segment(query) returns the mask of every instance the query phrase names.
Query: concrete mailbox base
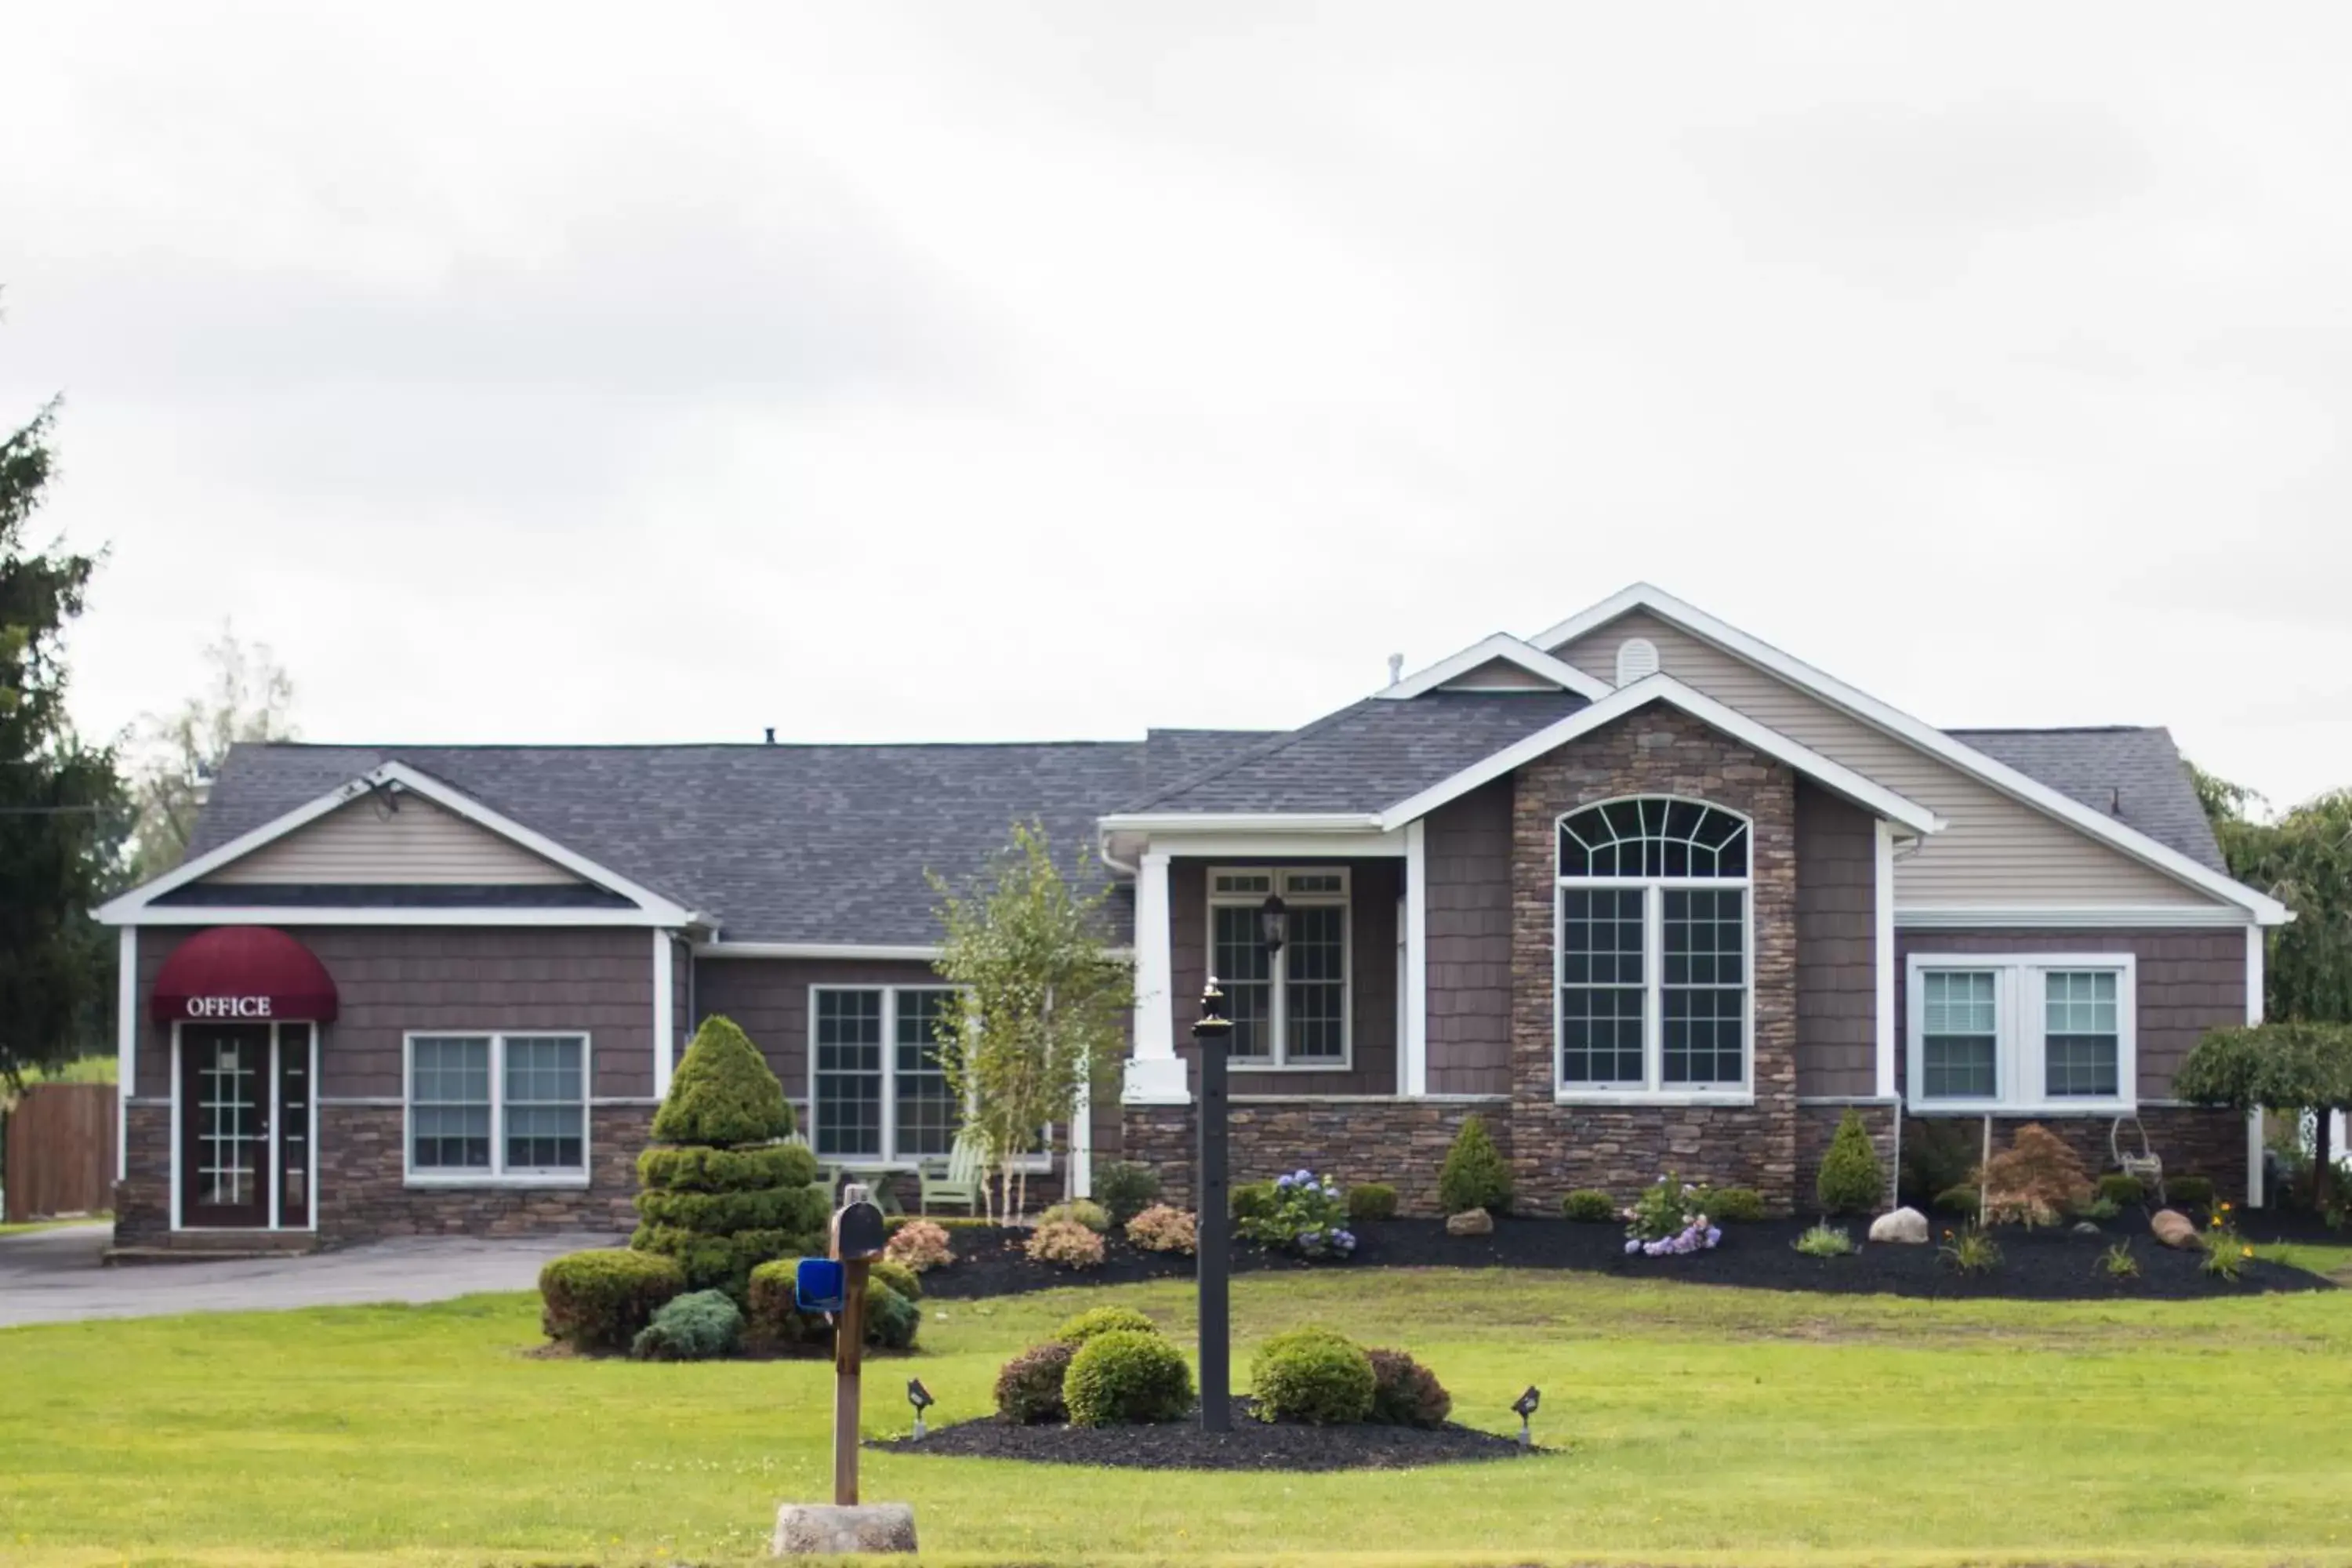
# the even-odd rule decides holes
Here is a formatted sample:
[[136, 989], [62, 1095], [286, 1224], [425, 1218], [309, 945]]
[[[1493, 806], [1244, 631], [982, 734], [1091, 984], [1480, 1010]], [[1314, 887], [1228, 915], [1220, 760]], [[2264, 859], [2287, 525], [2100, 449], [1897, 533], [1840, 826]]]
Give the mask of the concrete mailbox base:
[[912, 1506], [899, 1502], [847, 1506], [785, 1504], [779, 1508], [770, 1555], [842, 1555], [856, 1553], [914, 1552], [917, 1548]]

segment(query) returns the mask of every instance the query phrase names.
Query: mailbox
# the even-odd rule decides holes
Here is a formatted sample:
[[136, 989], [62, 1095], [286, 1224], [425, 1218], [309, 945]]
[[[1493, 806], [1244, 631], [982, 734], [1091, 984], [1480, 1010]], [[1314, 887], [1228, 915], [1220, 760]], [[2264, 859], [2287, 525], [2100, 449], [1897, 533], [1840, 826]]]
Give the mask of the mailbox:
[[841, 1260], [868, 1260], [884, 1256], [887, 1240], [886, 1219], [880, 1208], [869, 1201], [851, 1201], [837, 1212], [833, 1222], [832, 1256]]
[[800, 1311], [809, 1313], [830, 1313], [841, 1310], [845, 1303], [845, 1271], [840, 1262], [830, 1259], [803, 1258], [797, 1264], [794, 1284], [795, 1301]]

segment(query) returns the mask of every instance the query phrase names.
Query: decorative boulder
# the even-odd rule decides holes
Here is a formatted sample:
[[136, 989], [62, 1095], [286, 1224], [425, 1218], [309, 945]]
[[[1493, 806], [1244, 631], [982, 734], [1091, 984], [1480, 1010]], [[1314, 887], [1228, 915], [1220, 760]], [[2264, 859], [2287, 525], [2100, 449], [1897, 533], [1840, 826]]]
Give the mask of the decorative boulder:
[[851, 1506], [785, 1504], [780, 1507], [770, 1549], [770, 1556], [821, 1555], [831, 1556], [867, 1553], [910, 1553], [918, 1551], [912, 1507], [902, 1502]]
[[2151, 1230], [2158, 1240], [2166, 1247], [2177, 1249], [2193, 1248], [2199, 1246], [2199, 1234], [2195, 1226], [2186, 1215], [2176, 1210], [2166, 1208], [2158, 1211], [2151, 1218]]
[[1930, 1228], [1926, 1215], [1916, 1209], [1906, 1206], [1879, 1216], [1871, 1225], [1867, 1237], [1870, 1242], [1908, 1245], [1926, 1245], [1930, 1237]]
[[1450, 1215], [1446, 1221], [1447, 1235], [1454, 1237], [1473, 1237], [1490, 1235], [1494, 1229], [1494, 1219], [1486, 1208], [1473, 1208]]

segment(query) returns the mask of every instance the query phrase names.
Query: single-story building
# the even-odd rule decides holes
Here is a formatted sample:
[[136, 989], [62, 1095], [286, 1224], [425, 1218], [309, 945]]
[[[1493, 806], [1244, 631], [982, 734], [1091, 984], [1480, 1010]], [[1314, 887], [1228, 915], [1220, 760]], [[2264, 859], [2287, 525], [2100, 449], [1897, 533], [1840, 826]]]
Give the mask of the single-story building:
[[2116, 1131], [2240, 1198], [2260, 1198], [2259, 1142], [2242, 1119], [2179, 1103], [2170, 1076], [2203, 1030], [2260, 1017], [2264, 931], [2288, 911], [2228, 875], [2184, 764], [2161, 728], [1939, 731], [1656, 589], [1638, 584], [1528, 639], [1498, 635], [1287, 732], [1149, 731], [1141, 741], [1003, 745], [236, 746], [215, 784], [184, 864], [101, 910], [121, 941], [120, 1241], [130, 1246], [631, 1225], [634, 1161], [685, 1040], [704, 1016], [732, 1016], [768, 1054], [826, 1162], [887, 1177], [948, 1153], [959, 1117], [929, 1047], [939, 932], [927, 873], [971, 874], [1024, 819], [1096, 854], [1139, 987], [1123, 1081], [1040, 1152], [1033, 1192], [1085, 1191], [1104, 1158], [1154, 1163], [1180, 1202], [1188, 1187], [1193, 1089], [1187, 1025], [1213, 972], [1234, 1015], [1234, 1152], [1244, 1174], [1306, 1166], [1398, 1184], [1408, 1209], [1428, 1212], [1443, 1149], [1466, 1115], [1481, 1114], [1514, 1163], [1522, 1207], [1548, 1213], [1575, 1186], [1627, 1194], [1667, 1168], [1799, 1206], [1836, 1120], [1855, 1107], [1890, 1157], [1907, 1131], [1937, 1117], [2050, 1122], [2103, 1164]]

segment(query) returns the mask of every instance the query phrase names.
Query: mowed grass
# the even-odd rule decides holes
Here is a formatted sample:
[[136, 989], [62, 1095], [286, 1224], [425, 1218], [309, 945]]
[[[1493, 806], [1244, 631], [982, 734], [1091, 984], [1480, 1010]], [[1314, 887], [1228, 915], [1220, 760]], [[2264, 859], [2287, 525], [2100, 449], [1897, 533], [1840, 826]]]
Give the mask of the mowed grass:
[[[866, 1495], [914, 1502], [928, 1558], [1022, 1561], [1779, 1562], [1803, 1555], [1859, 1561], [2327, 1561], [2352, 1551], [2352, 1294], [2136, 1305], [1945, 1304], [1770, 1294], [1558, 1275], [1332, 1272], [1239, 1281], [1236, 1328], [1244, 1342], [1310, 1320], [1416, 1352], [1454, 1392], [1458, 1419], [1507, 1432], [1509, 1401], [1529, 1382], [1544, 1389], [1538, 1438], [1565, 1451], [1528, 1460], [1392, 1474], [1241, 1476], [1081, 1470], [867, 1453]], [[815, 1362], [661, 1366], [539, 1357], [534, 1301], [504, 1295], [425, 1308], [345, 1309], [36, 1327], [0, 1331], [0, 1562], [705, 1562], [754, 1557], [780, 1500], [827, 1496], [830, 1368]], [[1164, 1285], [930, 1306], [922, 1355], [870, 1363], [867, 1432], [905, 1431], [904, 1379], [919, 1373], [950, 1420], [982, 1413], [996, 1365], [1076, 1307], [1120, 1300], [1190, 1334], [1189, 1290]]]

